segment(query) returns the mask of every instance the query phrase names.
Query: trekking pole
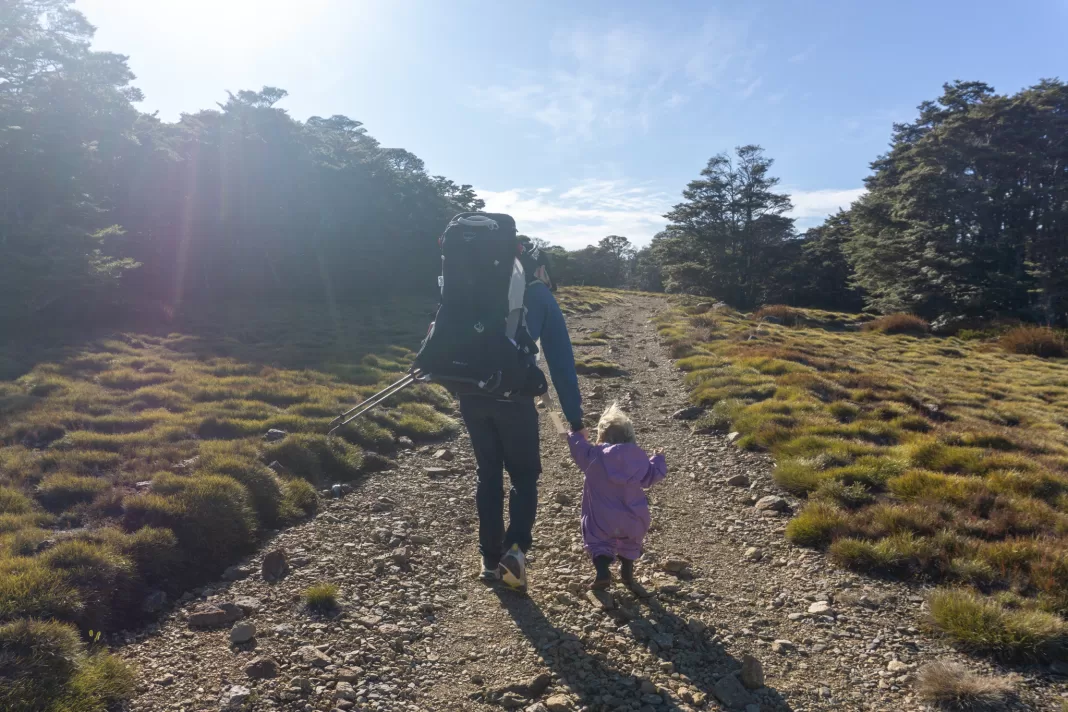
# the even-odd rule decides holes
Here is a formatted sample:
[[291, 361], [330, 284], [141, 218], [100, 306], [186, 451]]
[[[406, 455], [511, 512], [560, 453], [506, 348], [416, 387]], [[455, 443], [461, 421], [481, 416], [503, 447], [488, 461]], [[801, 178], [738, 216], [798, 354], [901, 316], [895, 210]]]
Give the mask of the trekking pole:
[[422, 375], [417, 371], [406, 376], [370, 397], [334, 419], [330, 424], [334, 426], [327, 434], [331, 435], [340, 428], [364, 414], [372, 410], [387, 399], [419, 381]]

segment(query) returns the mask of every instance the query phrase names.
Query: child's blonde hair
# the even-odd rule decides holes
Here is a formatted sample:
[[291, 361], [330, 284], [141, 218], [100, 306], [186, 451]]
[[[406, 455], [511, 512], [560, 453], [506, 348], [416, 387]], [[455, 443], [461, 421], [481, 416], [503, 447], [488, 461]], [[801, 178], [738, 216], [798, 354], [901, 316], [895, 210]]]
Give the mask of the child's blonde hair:
[[619, 408], [617, 403], [613, 403], [602, 415], [598, 423], [597, 430], [598, 443], [607, 444], [635, 443], [634, 426], [628, 416]]

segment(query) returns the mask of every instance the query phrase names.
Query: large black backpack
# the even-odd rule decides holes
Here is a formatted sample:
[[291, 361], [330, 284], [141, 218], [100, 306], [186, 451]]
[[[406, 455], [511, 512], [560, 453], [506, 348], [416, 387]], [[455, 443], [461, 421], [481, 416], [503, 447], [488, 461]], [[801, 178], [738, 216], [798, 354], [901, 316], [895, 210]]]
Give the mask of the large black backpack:
[[518, 258], [522, 250], [513, 217], [505, 214], [468, 212], [454, 216], [439, 240], [442, 255], [441, 294], [440, 306], [413, 365], [425, 378], [443, 385], [457, 395], [476, 393], [500, 397], [541, 395], [547, 391], [547, 381], [533, 359], [538, 350], [526, 329], [523, 301], [526, 285], [525, 273]]

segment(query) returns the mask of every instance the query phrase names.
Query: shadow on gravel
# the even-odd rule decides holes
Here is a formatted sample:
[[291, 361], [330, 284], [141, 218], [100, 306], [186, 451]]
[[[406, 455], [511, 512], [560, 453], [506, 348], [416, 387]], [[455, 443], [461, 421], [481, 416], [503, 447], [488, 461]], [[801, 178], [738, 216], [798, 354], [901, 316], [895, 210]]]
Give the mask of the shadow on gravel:
[[792, 708], [779, 692], [770, 687], [764, 686], [751, 690], [740, 682], [747, 677], [756, 688], [754, 677], [764, 678], [762, 670], [756, 675], [751, 667], [745, 676], [739, 676], [743, 663], [729, 654], [721, 645], [710, 638], [714, 631], [691, 626], [688, 622], [666, 608], [655, 598], [639, 598], [637, 607], [626, 606], [625, 610], [634, 617], [627, 623], [635, 639], [639, 641], [652, 653], [666, 663], [671, 663], [675, 671], [687, 677], [690, 685], [706, 695], [710, 703], [716, 700], [729, 709], [745, 710], [748, 705], [758, 705], [762, 712], [776, 711], [789, 712]]
[[[615, 636], [632, 639], [666, 663], [670, 662], [676, 671], [688, 677], [689, 681], [672, 683], [671, 695], [661, 695], [630, 674], [631, 666], [622, 671], [600, 657], [589, 652], [577, 636], [554, 625], [532, 599], [505, 589], [493, 588], [501, 603], [562, 684], [593, 711], [626, 709], [638, 701], [642, 710], [685, 710], [703, 706], [703, 697], [713, 709], [717, 700], [728, 709], [745, 710], [747, 704], [759, 704], [762, 711], [791, 709], [778, 692], [766, 687], [759, 691], [759, 697], [744, 688], [734, 674], [742, 665], [703, 634], [693, 634], [682, 619], [665, 609], [654, 599], [644, 602], [644, 608], [627, 605], [606, 612], [616, 623]], [[685, 687], [683, 701], [687, 706], [681, 706], [675, 697]], [[602, 632], [613, 634], [599, 626]]]

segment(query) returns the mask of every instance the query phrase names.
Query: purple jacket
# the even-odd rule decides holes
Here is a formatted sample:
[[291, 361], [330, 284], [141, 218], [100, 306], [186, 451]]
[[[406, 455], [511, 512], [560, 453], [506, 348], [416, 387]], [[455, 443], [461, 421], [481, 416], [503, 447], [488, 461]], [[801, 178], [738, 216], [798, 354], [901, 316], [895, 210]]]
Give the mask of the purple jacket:
[[582, 503], [582, 531], [586, 549], [593, 556], [618, 554], [632, 559], [640, 555], [642, 541], [649, 527], [650, 517], [647, 497], [644, 491], [666, 477], [666, 462], [663, 455], [656, 455], [651, 458], [637, 445], [632, 443], [605, 445], [590, 444], [581, 434], [574, 432], [568, 438], [570, 450], [575, 461], [584, 474], [584, 483]]

